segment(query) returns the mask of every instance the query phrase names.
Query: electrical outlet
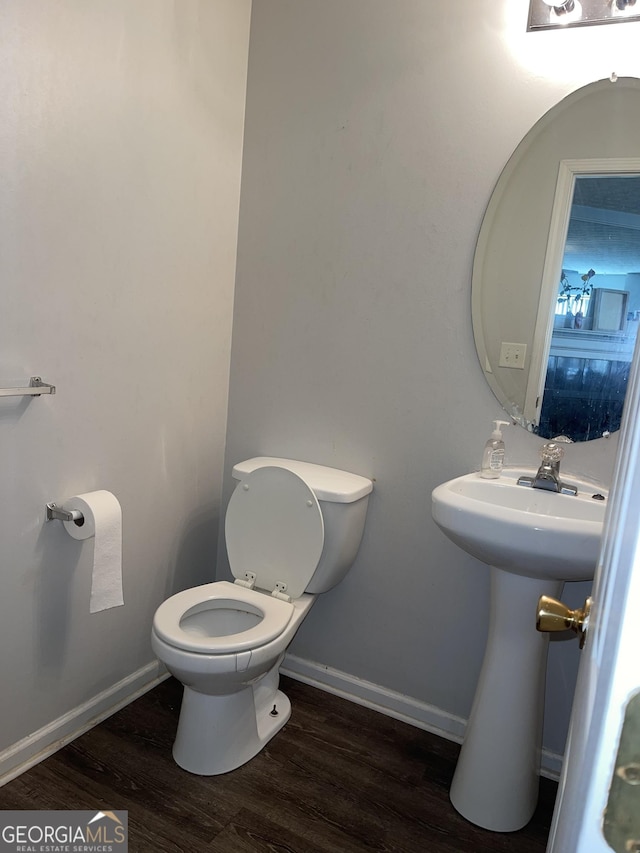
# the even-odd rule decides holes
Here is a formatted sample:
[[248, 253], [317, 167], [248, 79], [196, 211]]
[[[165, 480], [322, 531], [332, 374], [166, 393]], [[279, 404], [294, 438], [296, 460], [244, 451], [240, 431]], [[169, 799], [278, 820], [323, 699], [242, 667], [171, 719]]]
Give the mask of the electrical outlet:
[[525, 365], [526, 351], [527, 345], [522, 343], [502, 342], [500, 351], [499, 366], [504, 367], [518, 369], [524, 369]]

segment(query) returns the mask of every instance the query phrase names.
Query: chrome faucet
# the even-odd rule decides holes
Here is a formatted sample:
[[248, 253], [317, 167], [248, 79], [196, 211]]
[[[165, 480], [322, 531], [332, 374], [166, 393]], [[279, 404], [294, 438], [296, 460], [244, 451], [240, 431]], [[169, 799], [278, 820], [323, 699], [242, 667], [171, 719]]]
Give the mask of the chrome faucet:
[[560, 477], [560, 462], [565, 453], [563, 444], [571, 443], [571, 439], [565, 436], [559, 436], [543, 445], [540, 451], [541, 463], [535, 477], [522, 476], [517, 480], [518, 484], [569, 495], [577, 495], [577, 487], [561, 482]]

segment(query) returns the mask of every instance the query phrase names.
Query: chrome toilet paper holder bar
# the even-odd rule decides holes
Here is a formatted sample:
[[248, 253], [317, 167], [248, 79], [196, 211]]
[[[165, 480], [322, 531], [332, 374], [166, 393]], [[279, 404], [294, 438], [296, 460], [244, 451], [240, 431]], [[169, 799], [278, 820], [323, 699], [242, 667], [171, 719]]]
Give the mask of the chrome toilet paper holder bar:
[[73, 522], [80, 523], [84, 522], [84, 515], [78, 510], [66, 510], [63, 508], [57, 506], [55, 502], [46, 503], [46, 517], [47, 521], [58, 520], [65, 522]]

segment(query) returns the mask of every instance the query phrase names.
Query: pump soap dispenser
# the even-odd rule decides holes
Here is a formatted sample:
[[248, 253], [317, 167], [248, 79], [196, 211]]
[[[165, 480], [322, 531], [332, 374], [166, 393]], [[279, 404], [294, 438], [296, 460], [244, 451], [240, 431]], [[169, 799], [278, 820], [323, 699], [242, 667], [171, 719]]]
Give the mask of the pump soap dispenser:
[[480, 477], [490, 479], [496, 479], [500, 477], [504, 465], [505, 447], [500, 427], [509, 425], [509, 421], [495, 420], [494, 422], [495, 428], [486, 443], [483, 452]]

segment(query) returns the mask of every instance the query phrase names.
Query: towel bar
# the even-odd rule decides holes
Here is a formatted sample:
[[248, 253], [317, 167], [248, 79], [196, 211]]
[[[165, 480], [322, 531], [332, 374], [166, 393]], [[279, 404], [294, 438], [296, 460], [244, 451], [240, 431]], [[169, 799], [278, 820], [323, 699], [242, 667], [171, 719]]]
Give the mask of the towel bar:
[[0, 397], [15, 396], [39, 396], [45, 394], [55, 394], [56, 390], [55, 386], [42, 381], [41, 377], [37, 376], [30, 377], [30, 383], [28, 387], [0, 388]]

